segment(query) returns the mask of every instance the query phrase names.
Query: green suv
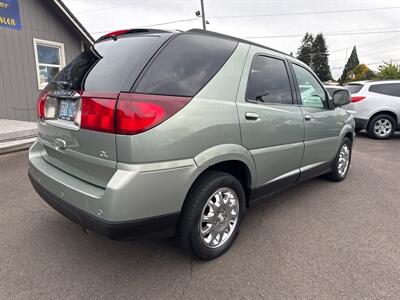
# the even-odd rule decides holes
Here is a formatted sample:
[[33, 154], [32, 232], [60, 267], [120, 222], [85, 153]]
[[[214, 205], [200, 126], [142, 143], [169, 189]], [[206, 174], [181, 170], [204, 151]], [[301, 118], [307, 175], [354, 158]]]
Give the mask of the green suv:
[[82, 53], [56, 75], [40, 95], [37, 103], [39, 139], [29, 151], [29, 176], [33, 186], [41, 197], [56, 210], [88, 230], [102, 234], [114, 239], [125, 239], [148, 235], [164, 236], [175, 235], [181, 246], [201, 259], [212, 259], [224, 253], [234, 242], [246, 209], [267, 196], [306, 179], [324, 174], [336, 181], [343, 181], [349, 169], [354, 131], [353, 116], [339, 107], [349, 103], [349, 91], [339, 90], [330, 97], [314, 73], [303, 63], [281, 52], [237, 38], [200, 30], [177, 32], [143, 29], [112, 32], [102, 37], [89, 49]]

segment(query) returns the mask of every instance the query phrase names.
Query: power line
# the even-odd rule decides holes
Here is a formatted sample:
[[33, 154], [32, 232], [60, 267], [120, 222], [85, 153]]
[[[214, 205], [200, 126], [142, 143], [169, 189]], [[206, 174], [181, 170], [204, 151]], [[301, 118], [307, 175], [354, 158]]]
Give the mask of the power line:
[[358, 9], [341, 10], [329, 11], [316, 11], [304, 12], [290, 13], [268, 14], [262, 14], [246, 15], [242, 15], [220, 16], [212, 16], [207, 18], [210, 18], [216, 19], [223, 18], [241, 18], [262, 17], [267, 17], [286, 16], [301, 15], [320, 14], [341, 13], [354, 12], [371, 11], [380, 10], [384, 10], [399, 9], [400, 7], [400, 6], [395, 6], [391, 7], [372, 8]]
[[[162, 23], [154, 24], [147, 25], [137, 26], [137, 28], [150, 27], [162, 25], [165, 25], [170, 24], [183, 22], [197, 20], [197, 18], [190, 18], [188, 19], [184, 19], [172, 21]], [[112, 29], [108, 29], [110, 30], [105, 30], [93, 32], [89, 32], [92, 34], [95, 34], [104, 33], [112, 31]]]
[[[373, 31], [369, 31], [349, 32], [345, 32], [341, 33], [337, 32], [328, 33], [324, 33], [325, 36], [334, 36], [353, 35], [373, 34], [392, 33], [396, 33], [400, 32], [400, 28], [399, 30], [393, 30]], [[244, 38], [253, 39], [258, 39], [275, 38], [294, 37], [302, 37], [305, 35], [303, 34], [293, 34], [291, 35], [280, 35], [260, 36], [254, 36], [246, 37]]]
[[[363, 64], [368, 65], [373, 65], [382, 64], [386, 62], [383, 60], [379, 61], [371, 62], [366, 62]], [[337, 66], [338, 67], [332, 67], [329, 69], [334, 70], [340, 70], [344, 68], [345, 67], [341, 67]], [[400, 57], [399, 59], [391, 59], [388, 61], [392, 62], [395, 62], [400, 61]]]

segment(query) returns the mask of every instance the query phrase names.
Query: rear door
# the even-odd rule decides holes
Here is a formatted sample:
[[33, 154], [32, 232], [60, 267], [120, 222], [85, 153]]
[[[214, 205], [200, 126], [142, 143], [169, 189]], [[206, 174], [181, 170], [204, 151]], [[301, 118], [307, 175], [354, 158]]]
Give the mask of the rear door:
[[44, 150], [42, 154], [43, 158], [53, 165], [83, 180], [99, 186], [104, 187], [115, 172], [117, 158], [115, 136], [115, 106], [119, 93], [128, 79], [132, 74], [140, 72], [140, 68], [146, 63], [159, 46], [159, 37], [154, 35], [128, 35], [115, 38], [110, 38], [97, 43], [90, 49], [82, 53], [61, 71], [48, 85], [41, 95], [43, 102], [38, 104], [43, 114], [38, 122], [39, 137]]
[[[250, 150], [255, 162], [257, 173], [257, 187], [256, 198], [296, 182], [303, 153], [304, 122], [300, 108], [295, 102], [287, 64], [284, 58], [265, 53], [257, 53], [253, 56], [250, 52], [246, 65], [241, 87], [237, 101], [243, 146]], [[253, 52], [258, 51], [253, 48]]]
[[314, 74], [304, 67], [298, 64], [292, 63], [292, 67], [294, 72], [297, 90], [301, 101], [301, 109], [305, 124], [305, 147], [303, 159], [301, 165], [302, 174], [300, 179], [306, 179], [313, 176], [321, 170], [322, 171], [329, 167], [338, 146], [340, 133], [345, 123], [346, 113], [341, 108], [329, 109], [328, 96], [323, 87]]

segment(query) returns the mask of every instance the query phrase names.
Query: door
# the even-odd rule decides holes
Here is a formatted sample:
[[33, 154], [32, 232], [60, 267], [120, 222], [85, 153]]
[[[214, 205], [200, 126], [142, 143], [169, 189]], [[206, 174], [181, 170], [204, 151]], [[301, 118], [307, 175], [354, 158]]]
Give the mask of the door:
[[293, 63], [292, 65], [295, 76], [298, 97], [301, 101], [301, 110], [303, 114], [305, 125], [305, 135], [304, 142], [305, 146], [303, 159], [301, 165], [301, 180], [306, 179], [324, 171], [329, 168], [338, 146], [340, 132], [343, 127], [345, 119], [343, 117], [344, 111], [339, 108], [333, 109], [329, 108], [328, 96], [324, 89], [314, 74], [304, 67]]
[[255, 197], [257, 198], [280, 189], [297, 181], [299, 174], [299, 169], [303, 153], [304, 122], [300, 107], [294, 103], [294, 92], [291, 85], [286, 61], [282, 58], [260, 54], [254, 56], [250, 53], [244, 72], [245, 76], [239, 92], [237, 102], [243, 146], [250, 150], [256, 165], [257, 177], [257, 189]]

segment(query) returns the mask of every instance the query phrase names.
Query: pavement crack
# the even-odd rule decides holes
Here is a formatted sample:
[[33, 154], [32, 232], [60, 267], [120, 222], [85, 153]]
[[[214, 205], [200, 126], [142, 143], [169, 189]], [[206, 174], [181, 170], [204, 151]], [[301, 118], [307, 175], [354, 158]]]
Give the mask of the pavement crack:
[[189, 271], [190, 279], [193, 280], [194, 276], [193, 277], [194, 267], [194, 259], [192, 259], [190, 260], [190, 264]]

